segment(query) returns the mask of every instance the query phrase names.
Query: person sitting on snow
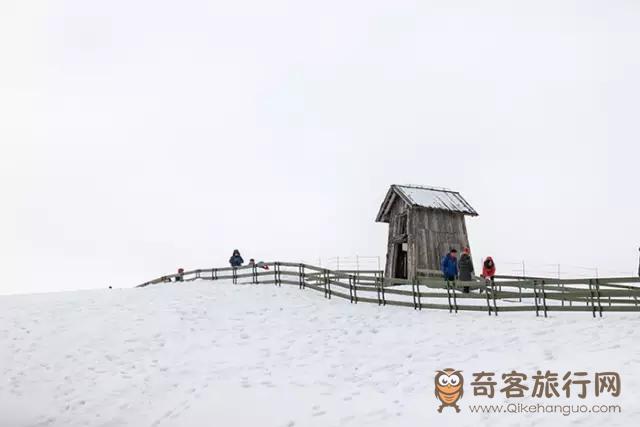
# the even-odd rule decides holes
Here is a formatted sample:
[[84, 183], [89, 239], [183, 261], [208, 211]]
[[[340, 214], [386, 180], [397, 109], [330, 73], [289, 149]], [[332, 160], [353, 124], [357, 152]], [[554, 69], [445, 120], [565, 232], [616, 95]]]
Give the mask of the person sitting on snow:
[[238, 249], [235, 249], [232, 255], [229, 260], [230, 266], [236, 268], [241, 266], [244, 262], [243, 258], [242, 258]]
[[251, 258], [248, 265], [250, 266], [254, 266], [267, 270], [269, 269], [268, 265], [263, 261], [255, 262], [255, 259]]

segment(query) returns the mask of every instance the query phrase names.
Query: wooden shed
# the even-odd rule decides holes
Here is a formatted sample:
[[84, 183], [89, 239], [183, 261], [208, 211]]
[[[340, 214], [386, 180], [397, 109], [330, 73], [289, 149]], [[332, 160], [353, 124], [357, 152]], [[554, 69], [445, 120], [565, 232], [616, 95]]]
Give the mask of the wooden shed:
[[475, 216], [479, 215], [458, 192], [437, 188], [408, 185], [391, 185], [377, 215], [376, 222], [389, 223], [388, 243], [385, 272], [385, 276], [391, 278], [411, 279], [421, 275], [428, 275], [430, 271], [439, 270], [441, 258], [453, 247], [459, 251], [470, 245], [464, 216]]

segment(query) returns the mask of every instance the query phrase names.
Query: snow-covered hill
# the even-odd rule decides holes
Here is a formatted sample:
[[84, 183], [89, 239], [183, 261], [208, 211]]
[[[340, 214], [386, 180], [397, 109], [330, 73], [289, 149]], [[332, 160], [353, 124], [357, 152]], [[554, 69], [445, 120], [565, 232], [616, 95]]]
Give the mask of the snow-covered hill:
[[[0, 297], [0, 427], [10, 426], [343, 426], [425, 426], [434, 421], [451, 425], [602, 425], [633, 425], [640, 414], [640, 315], [606, 313], [604, 318], [593, 319], [589, 313], [558, 313], [546, 320], [529, 314], [503, 314], [496, 318], [479, 313], [420, 312], [405, 308], [350, 303], [341, 299], [325, 300], [320, 293], [284, 286], [196, 282], [177, 285], [159, 285], [142, 289], [87, 291]], [[590, 395], [583, 401], [565, 398], [546, 400], [527, 398], [516, 402], [569, 404], [573, 403], [621, 405], [622, 414], [473, 414], [466, 405], [508, 402], [501, 394], [492, 400], [472, 395], [473, 372], [492, 370], [499, 374], [515, 370], [531, 375], [537, 370], [601, 372], [618, 371], [623, 381], [620, 397]], [[466, 382], [459, 415], [448, 407], [439, 415], [434, 390], [434, 371], [450, 367], [463, 370]]]

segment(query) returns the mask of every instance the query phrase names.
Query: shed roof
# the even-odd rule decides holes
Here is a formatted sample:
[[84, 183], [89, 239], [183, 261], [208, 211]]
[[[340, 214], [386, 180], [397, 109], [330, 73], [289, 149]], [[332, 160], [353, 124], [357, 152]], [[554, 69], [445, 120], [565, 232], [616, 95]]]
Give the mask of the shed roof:
[[441, 210], [475, 216], [479, 215], [462, 196], [457, 192], [440, 188], [411, 185], [392, 185], [389, 190], [383, 202], [376, 218], [376, 222], [389, 222], [389, 210], [398, 197], [411, 206], [416, 206], [430, 209]]

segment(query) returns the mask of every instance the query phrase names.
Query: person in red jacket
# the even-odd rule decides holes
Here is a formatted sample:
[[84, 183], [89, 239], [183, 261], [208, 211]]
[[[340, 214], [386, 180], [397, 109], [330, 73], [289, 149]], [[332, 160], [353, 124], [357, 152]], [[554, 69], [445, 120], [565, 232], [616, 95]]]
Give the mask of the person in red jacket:
[[496, 267], [492, 257], [488, 256], [485, 260], [483, 264], [482, 277], [486, 279], [490, 279], [494, 277], [496, 272]]
[[[492, 257], [488, 256], [483, 263], [482, 273], [481, 277], [485, 278], [485, 286], [489, 286], [491, 280], [495, 275], [496, 271], [496, 267]], [[482, 293], [482, 287], [479, 292]]]

